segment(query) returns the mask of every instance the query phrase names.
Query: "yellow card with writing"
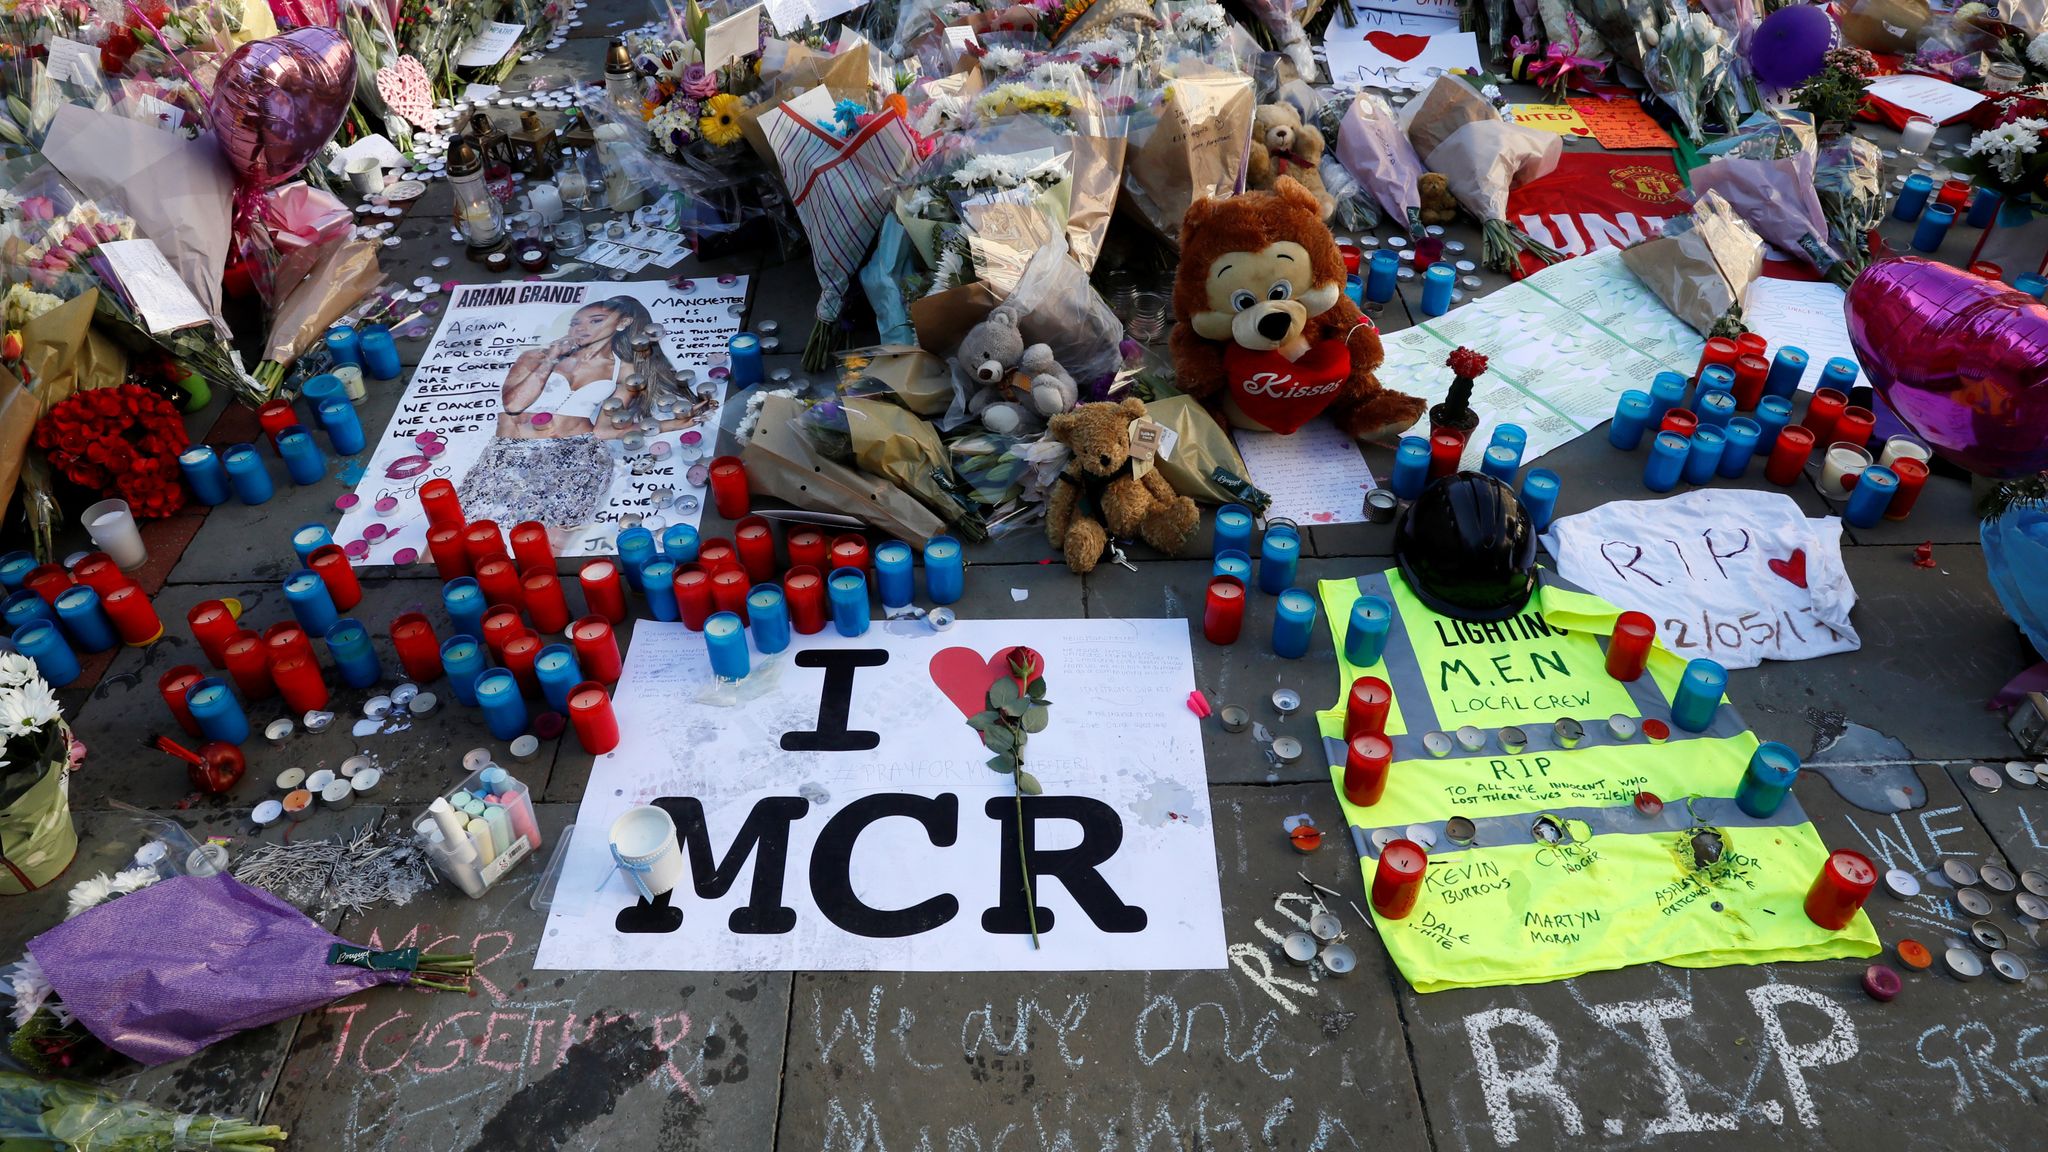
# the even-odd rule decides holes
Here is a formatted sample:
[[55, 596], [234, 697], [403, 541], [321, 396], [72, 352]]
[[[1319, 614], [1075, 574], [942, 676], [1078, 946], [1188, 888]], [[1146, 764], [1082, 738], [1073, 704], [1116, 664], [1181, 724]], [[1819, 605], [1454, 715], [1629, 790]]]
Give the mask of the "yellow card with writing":
[[1515, 124], [1552, 132], [1562, 136], [1587, 138], [1593, 134], [1577, 110], [1570, 105], [1548, 104], [1513, 104], [1511, 108]]

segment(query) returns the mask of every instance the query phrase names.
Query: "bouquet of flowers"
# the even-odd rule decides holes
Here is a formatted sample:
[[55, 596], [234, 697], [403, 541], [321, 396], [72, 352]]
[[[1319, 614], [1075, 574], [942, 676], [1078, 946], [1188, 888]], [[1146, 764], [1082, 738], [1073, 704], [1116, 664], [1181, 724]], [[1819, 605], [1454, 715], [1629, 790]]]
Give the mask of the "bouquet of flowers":
[[1793, 105], [1811, 116], [1815, 124], [1836, 133], [1845, 131], [1862, 106], [1869, 81], [1877, 72], [1876, 60], [1869, 51], [1852, 46], [1844, 46], [1828, 50], [1823, 69], [1794, 93]]
[[1563, 146], [1556, 134], [1507, 123], [1474, 87], [1455, 75], [1444, 75], [1402, 110], [1400, 119], [1408, 139], [1429, 170], [1444, 176], [1461, 207], [1482, 224], [1484, 262], [1492, 270], [1507, 272], [1518, 263], [1520, 252], [1530, 252], [1549, 263], [1561, 255], [1506, 222], [1508, 196], [1515, 186], [1547, 175], [1556, 165]]
[[288, 1134], [280, 1128], [217, 1115], [173, 1113], [123, 1098], [103, 1088], [67, 1081], [47, 1081], [0, 1070], [0, 1145], [24, 1150], [46, 1148], [68, 1152], [151, 1152], [170, 1149], [210, 1149], [216, 1152], [268, 1152]]
[[75, 854], [77, 843], [68, 805], [68, 777], [85, 752], [74, 739], [53, 693], [32, 660], [17, 653], [0, 653], [0, 737], [4, 737], [4, 761], [0, 761], [0, 895], [18, 894], [42, 887], [64, 871]]
[[173, 404], [154, 391], [126, 382], [118, 386], [78, 392], [54, 406], [37, 425], [34, 444], [44, 451], [51, 466], [67, 480], [100, 494], [126, 500], [137, 519], [168, 517], [184, 506], [186, 498], [177, 459], [189, 442], [182, 419]]
[[1677, 113], [1687, 133], [1695, 142], [1705, 138], [1705, 110], [1716, 109], [1725, 127], [1734, 125], [1736, 114], [1733, 89], [1730, 82], [1735, 54], [1729, 37], [1705, 12], [1689, 12], [1681, 0], [1666, 0], [1665, 20], [1651, 44], [1643, 51], [1643, 73], [1652, 90]]
[[1725, 156], [1692, 171], [1691, 186], [1696, 196], [1715, 191], [1766, 241], [1782, 251], [1801, 253], [1827, 278], [1847, 288], [1859, 266], [1844, 258], [1831, 237], [1828, 221], [1815, 186], [1815, 153], [1803, 150], [1791, 156], [1767, 160]]
[[2048, 100], [2023, 95], [2000, 100], [1991, 124], [1974, 134], [1958, 167], [1969, 172], [1980, 186], [1990, 186], [2011, 202], [2032, 205], [2048, 204]]
[[1873, 141], [1857, 135], [1842, 135], [1820, 147], [1815, 172], [1815, 188], [1832, 237], [1852, 276], [1868, 263], [1869, 235], [1886, 216], [1886, 198], [1884, 194], [1882, 152]]

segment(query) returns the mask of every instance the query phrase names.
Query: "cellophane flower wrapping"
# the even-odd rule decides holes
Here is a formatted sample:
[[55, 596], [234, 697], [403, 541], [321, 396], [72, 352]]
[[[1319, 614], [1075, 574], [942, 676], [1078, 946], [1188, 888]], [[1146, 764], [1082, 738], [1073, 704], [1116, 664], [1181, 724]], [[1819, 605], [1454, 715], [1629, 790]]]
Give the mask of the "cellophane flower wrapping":
[[1813, 153], [1803, 151], [1778, 159], [1720, 158], [1690, 173], [1691, 189], [1696, 196], [1714, 190], [1766, 241], [1783, 252], [1800, 254], [1824, 274], [1837, 278], [1850, 271], [1831, 238], [1827, 219], [1815, 187], [1815, 159]]
[[104, 1044], [151, 1067], [188, 1056], [237, 1033], [287, 1019], [372, 987], [407, 982], [414, 974], [405, 969], [375, 969], [328, 962], [331, 948], [344, 942], [279, 898], [223, 875], [175, 877], [84, 913], [32, 939], [27, 948], [68, 1010]]
[[1392, 108], [1381, 94], [1367, 91], [1357, 96], [1343, 115], [1335, 143], [1336, 156], [1387, 213], [1414, 233], [1420, 234], [1418, 182], [1424, 171], [1420, 157], [1399, 125]]
[[186, 1114], [163, 1110], [90, 1084], [47, 1080], [0, 1070], [0, 1147], [28, 1149], [60, 1148], [70, 1152], [173, 1152], [177, 1150], [230, 1149], [240, 1152], [269, 1147], [287, 1135], [281, 1128], [210, 1114]]

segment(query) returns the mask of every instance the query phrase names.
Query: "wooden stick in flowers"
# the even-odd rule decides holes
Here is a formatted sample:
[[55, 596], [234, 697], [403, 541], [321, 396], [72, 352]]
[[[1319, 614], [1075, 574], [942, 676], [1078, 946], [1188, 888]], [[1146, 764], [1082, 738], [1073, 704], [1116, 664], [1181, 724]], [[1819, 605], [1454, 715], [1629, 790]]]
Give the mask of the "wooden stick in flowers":
[[1023, 753], [1030, 734], [1044, 731], [1049, 721], [1049, 701], [1044, 697], [1043, 656], [1022, 646], [1011, 649], [1007, 655], [1008, 675], [997, 677], [986, 694], [987, 709], [968, 718], [967, 724], [980, 733], [984, 745], [993, 753], [986, 766], [1013, 777], [1021, 874], [1033, 949], [1039, 946], [1022, 798], [1043, 793], [1041, 783], [1023, 767]]

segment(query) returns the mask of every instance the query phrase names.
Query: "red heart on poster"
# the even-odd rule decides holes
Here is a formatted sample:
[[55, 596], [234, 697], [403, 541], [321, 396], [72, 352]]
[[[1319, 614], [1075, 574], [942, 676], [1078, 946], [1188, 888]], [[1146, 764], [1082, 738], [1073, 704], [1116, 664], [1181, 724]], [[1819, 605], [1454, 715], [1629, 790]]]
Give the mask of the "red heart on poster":
[[1409, 63], [1427, 49], [1429, 37], [1410, 34], [1398, 34], [1375, 30], [1367, 33], [1365, 38], [1368, 43], [1389, 57]]
[[[1021, 649], [1013, 646], [986, 658], [972, 649], [961, 647], [943, 649], [931, 658], [928, 670], [933, 682], [961, 712], [964, 717], [971, 717], [986, 710], [988, 689], [997, 679], [1008, 675], [1010, 657]], [[1044, 661], [1034, 650], [1022, 649], [1031, 655], [1034, 669], [1038, 675], [1043, 675]]]
[[1589, 136], [1591, 133], [1589, 128], [1583, 127], [1575, 127], [1570, 130], [1574, 135], [1581, 136]]
[[1802, 548], [1794, 551], [1787, 560], [1770, 559], [1767, 563], [1773, 572], [1789, 582], [1801, 588], [1808, 588], [1806, 554]]

